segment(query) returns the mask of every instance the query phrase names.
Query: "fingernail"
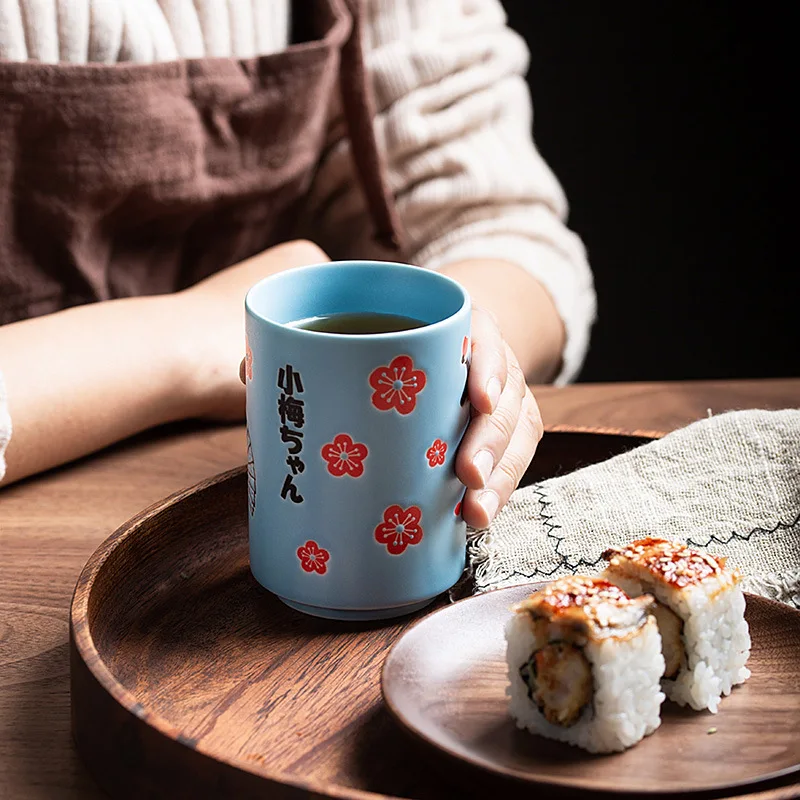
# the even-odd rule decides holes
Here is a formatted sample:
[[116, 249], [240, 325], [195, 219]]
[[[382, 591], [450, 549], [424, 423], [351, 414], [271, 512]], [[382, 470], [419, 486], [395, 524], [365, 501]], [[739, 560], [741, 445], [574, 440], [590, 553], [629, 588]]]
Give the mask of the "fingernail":
[[486, 390], [488, 396], [490, 400], [492, 411], [495, 409], [500, 398], [502, 388], [500, 380], [496, 377], [491, 377], [487, 383]]
[[473, 464], [480, 475], [482, 482], [482, 486], [485, 486], [491, 475], [494, 465], [494, 459], [491, 453], [487, 450], [481, 450], [473, 457]]
[[499, 497], [494, 491], [488, 490], [482, 493], [479, 498], [479, 502], [486, 513], [488, 521], [491, 522], [494, 518], [497, 512], [499, 505]]

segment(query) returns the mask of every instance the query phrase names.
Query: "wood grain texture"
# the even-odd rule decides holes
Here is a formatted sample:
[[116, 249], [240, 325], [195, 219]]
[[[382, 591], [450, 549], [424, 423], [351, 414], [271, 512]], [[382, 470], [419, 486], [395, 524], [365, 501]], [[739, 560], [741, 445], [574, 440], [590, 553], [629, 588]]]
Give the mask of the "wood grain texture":
[[775, 379], [760, 381], [586, 384], [563, 389], [552, 387], [535, 387], [535, 393], [541, 409], [546, 428], [557, 431], [561, 425], [584, 427], [603, 427], [630, 431], [657, 432], [665, 433], [712, 414], [733, 410], [751, 408], [777, 409], [791, 407], [800, 407], [800, 379]]
[[624, 753], [594, 756], [569, 745], [537, 737], [516, 728], [508, 713], [505, 690], [508, 682], [503, 631], [512, 606], [538, 587], [532, 585], [494, 591], [456, 603], [429, 615], [402, 636], [387, 657], [382, 675], [383, 693], [390, 711], [407, 729], [452, 762], [474, 780], [503, 793], [526, 784], [528, 793], [566, 787], [594, 792], [663, 793], [674, 798], [685, 792], [730, 791], [764, 779], [800, 770], [800, 611], [769, 600], [748, 595], [746, 616], [752, 637], [751, 678], [722, 700], [718, 714], [694, 712], [667, 701], [662, 707], [660, 728]]
[[[70, 799], [103, 797], [74, 751], [69, 731], [68, 609], [75, 582], [87, 558], [110, 533], [144, 508], [178, 490], [245, 462], [244, 429], [240, 426], [177, 425], [154, 432], [57, 471], [0, 490], [0, 797]], [[548, 429], [561, 424], [666, 431], [703, 417], [710, 406], [716, 412], [731, 408], [800, 406], [800, 380], [644, 384], [580, 385], [558, 389], [540, 386], [536, 391]]]
[[[80, 752], [102, 785], [116, 796], [199, 797], [210, 784], [231, 797], [257, 797], [268, 791], [272, 797], [359, 796], [359, 792], [418, 798], [444, 796], [453, 789], [416, 758], [388, 720], [380, 702], [379, 675], [385, 653], [409, 621], [350, 625], [311, 618], [288, 609], [254, 582], [248, 567], [245, 474], [240, 467], [155, 505], [122, 527], [93, 555], [78, 580], [71, 613], [73, 732]], [[585, 442], [606, 441], [585, 456], [567, 434], [552, 434], [550, 447], [536, 459], [542, 476], [600, 454], [620, 452], [636, 441], [630, 437], [578, 435]], [[559, 441], [571, 442], [562, 453]]]

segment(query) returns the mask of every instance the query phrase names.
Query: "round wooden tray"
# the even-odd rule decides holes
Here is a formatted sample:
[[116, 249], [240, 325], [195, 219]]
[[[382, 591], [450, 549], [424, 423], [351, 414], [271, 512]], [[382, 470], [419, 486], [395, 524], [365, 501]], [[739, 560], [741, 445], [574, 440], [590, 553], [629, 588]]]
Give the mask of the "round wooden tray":
[[[394, 722], [380, 702], [380, 671], [387, 649], [411, 623], [426, 613], [387, 623], [335, 623], [303, 616], [284, 606], [255, 583], [248, 568], [245, 470], [242, 466], [156, 504], [120, 528], [94, 554], [79, 577], [71, 609], [71, 695], [74, 737], [80, 753], [99, 783], [115, 797], [356, 798], [378, 797], [443, 798], [468, 795], [470, 787], [486, 797], [487, 787], [457, 785], [449, 765], [430, 760]], [[584, 432], [547, 433], [526, 480], [535, 480], [597, 461], [646, 441], [646, 436]]]

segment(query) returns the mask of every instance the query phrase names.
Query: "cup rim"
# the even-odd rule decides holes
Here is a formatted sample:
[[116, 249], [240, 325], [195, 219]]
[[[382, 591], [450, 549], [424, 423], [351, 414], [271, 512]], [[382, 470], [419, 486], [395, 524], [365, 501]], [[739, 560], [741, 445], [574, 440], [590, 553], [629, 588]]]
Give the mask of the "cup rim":
[[[304, 336], [317, 337], [337, 340], [358, 341], [382, 339], [390, 339], [394, 337], [416, 337], [451, 323], [460, 316], [471, 311], [472, 303], [469, 293], [458, 281], [435, 270], [407, 263], [363, 259], [324, 262], [301, 266], [264, 277], [250, 287], [246, 293], [244, 305], [247, 314], [260, 323]], [[427, 323], [418, 328], [380, 333], [358, 334], [350, 334], [311, 330], [297, 327], [292, 323], [282, 323], [256, 310], [253, 305], [253, 296], [263, 285], [280, 279], [287, 280], [289, 275], [297, 275], [302, 273], [336, 268], [342, 266], [356, 267], [360, 266], [385, 267], [400, 271], [423, 270], [434, 280], [455, 289], [461, 296], [461, 304], [454, 312], [434, 322]]]

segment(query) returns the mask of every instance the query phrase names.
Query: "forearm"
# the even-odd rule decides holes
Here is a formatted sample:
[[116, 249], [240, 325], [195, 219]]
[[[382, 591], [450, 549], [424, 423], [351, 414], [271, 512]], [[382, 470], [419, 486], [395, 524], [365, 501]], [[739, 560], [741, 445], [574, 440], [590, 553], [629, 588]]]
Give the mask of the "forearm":
[[187, 290], [169, 295], [123, 299], [83, 306], [44, 317], [0, 327], [0, 368], [5, 378], [13, 430], [6, 454], [7, 472], [2, 485], [73, 460], [156, 425], [193, 416], [235, 421], [245, 417], [245, 391], [238, 378], [239, 363], [244, 354], [244, 300], [247, 290], [265, 276], [297, 267], [327, 261], [326, 254], [310, 242], [292, 240], [215, 274]]
[[496, 318], [506, 340], [514, 352], [530, 384], [550, 382], [559, 371], [565, 340], [564, 325], [551, 297], [545, 288], [523, 268], [509, 262], [480, 260], [476, 259], [456, 262], [442, 266], [439, 271], [455, 279], [467, 289], [474, 303], [492, 312]]
[[8, 483], [93, 452], [150, 427], [190, 415], [193, 410], [188, 402], [183, 377], [190, 360], [181, 358], [182, 329], [175, 305], [183, 301], [174, 296], [134, 298], [77, 307], [58, 313], [0, 327], [0, 365], [6, 382], [13, 432], [6, 454], [7, 470], [3, 483]]

